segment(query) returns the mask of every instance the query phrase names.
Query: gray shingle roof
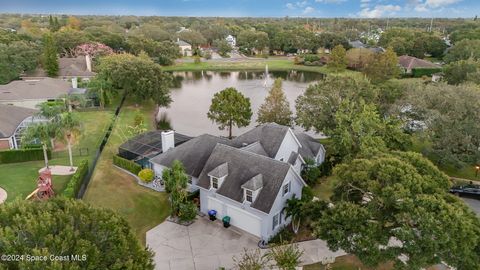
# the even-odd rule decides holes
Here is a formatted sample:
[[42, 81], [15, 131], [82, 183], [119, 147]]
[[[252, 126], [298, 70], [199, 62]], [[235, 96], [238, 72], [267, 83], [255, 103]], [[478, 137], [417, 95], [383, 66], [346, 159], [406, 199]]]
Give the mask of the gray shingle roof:
[[[68, 57], [59, 58], [59, 68], [58, 77], [92, 77], [96, 75], [94, 72], [88, 71], [85, 56], [79, 56], [75, 58], [66, 58]], [[28, 72], [25, 77], [48, 77], [44, 69], [38, 68], [32, 72]]]
[[262, 174], [258, 174], [243, 184], [241, 187], [247, 189], [254, 191], [255, 191], [263, 187], [263, 178]]
[[177, 42], [176, 40], [176, 44], [179, 46], [190, 46], [192, 45], [182, 40], [178, 40]]
[[299, 149], [299, 153], [303, 159], [314, 159], [318, 153], [321, 147], [321, 143], [318, 142], [318, 141], [307, 134], [302, 132], [295, 132], [295, 135], [301, 144], [303, 146]]
[[220, 178], [224, 177], [228, 175], [228, 163], [224, 163], [218, 166], [207, 174], [213, 177]]
[[[198, 177], [204, 168], [206, 163], [217, 143], [229, 145], [234, 145], [238, 146], [235, 142], [222, 138], [207, 134], [203, 134], [184, 143], [177, 147], [170, 149], [166, 152], [159, 155], [151, 159], [152, 162], [165, 166], [170, 167], [174, 160], [178, 160], [183, 163], [186, 173], [194, 177]], [[214, 169], [212, 167], [207, 173]]]
[[220, 165], [226, 162], [230, 164], [229, 169], [229, 173], [216, 193], [224, 196], [241, 203], [243, 199], [242, 185], [261, 173], [263, 180], [263, 187], [256, 199], [250, 206], [265, 213], [269, 213], [284, 180], [290, 168], [288, 163], [282, 162], [263, 156], [219, 143], [215, 147], [212, 151], [210, 156], [205, 164], [204, 168], [199, 177], [198, 186], [208, 189], [210, 185], [210, 181], [208, 173]]
[[255, 142], [253, 143], [248, 145], [242, 148], [243, 150], [254, 153], [265, 156], [269, 156], [268, 155], [263, 147], [260, 142]]
[[240, 144], [244, 143], [249, 144], [256, 142], [260, 142], [268, 156], [272, 158], [275, 157], [289, 127], [279, 125], [274, 123], [268, 123], [259, 126], [241, 135], [234, 139], [234, 141]]
[[13, 100], [36, 99], [54, 99], [67, 94], [70, 88], [70, 84], [66, 81], [59, 79], [47, 78], [37, 80], [23, 80], [13, 81], [8, 84], [4, 85], [0, 85], [0, 100], [4, 101]]
[[0, 104], [0, 138], [7, 138], [13, 135], [16, 129], [20, 124], [24, 120], [28, 117], [35, 115], [38, 111], [36, 110], [20, 107], [9, 105]]

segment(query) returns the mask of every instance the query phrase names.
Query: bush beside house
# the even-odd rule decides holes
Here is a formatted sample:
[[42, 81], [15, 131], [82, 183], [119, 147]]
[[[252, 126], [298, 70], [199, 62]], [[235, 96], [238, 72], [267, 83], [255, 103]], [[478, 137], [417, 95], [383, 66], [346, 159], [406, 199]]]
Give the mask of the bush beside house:
[[81, 162], [76, 171], [71, 178], [62, 194], [66, 197], [69, 198], [74, 198], [76, 197], [78, 193], [82, 183], [88, 172], [88, 159], [87, 161], [86, 159]]
[[[31, 161], [42, 160], [44, 159], [43, 151], [42, 148], [32, 148], [30, 149], [26, 149], [10, 150], [0, 151], [0, 164], [14, 163]], [[51, 152], [50, 148], [47, 152], [47, 153], [49, 160], [51, 157]]]
[[147, 169], [142, 169], [138, 174], [138, 176], [142, 181], [146, 183], [150, 183], [154, 178], [154, 171], [150, 169], [146, 168]]
[[132, 173], [136, 175], [138, 175], [142, 168], [140, 165], [134, 162], [123, 158], [117, 155], [114, 155], [113, 158], [113, 164]]

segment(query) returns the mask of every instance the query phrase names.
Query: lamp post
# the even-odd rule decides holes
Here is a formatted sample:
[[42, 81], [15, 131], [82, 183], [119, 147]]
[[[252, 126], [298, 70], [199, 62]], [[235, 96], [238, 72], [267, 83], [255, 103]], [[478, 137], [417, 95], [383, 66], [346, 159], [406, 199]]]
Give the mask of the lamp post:
[[480, 170], [480, 165], [476, 165], [475, 168], [476, 172], [475, 170], [475, 176], [477, 179], [478, 175], [478, 174]]

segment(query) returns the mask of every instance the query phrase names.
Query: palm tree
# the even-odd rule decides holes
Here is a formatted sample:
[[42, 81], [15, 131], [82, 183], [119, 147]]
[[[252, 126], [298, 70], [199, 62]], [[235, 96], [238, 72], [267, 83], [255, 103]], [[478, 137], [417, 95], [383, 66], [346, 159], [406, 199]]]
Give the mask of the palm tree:
[[39, 140], [42, 146], [44, 155], [45, 165], [47, 169], [49, 168], [48, 163], [48, 156], [47, 151], [48, 145], [50, 138], [50, 132], [51, 126], [50, 128], [51, 123], [43, 122], [45, 123], [39, 123], [28, 126], [22, 136], [22, 141], [26, 141], [30, 142]]
[[73, 165], [72, 149], [71, 144], [72, 135], [76, 135], [80, 133], [80, 122], [76, 114], [71, 112], [65, 112], [60, 115], [60, 119], [58, 123], [60, 134], [64, 139], [67, 143], [68, 150], [69, 154], [69, 158], [71, 170], [72, 171], [74, 170]]

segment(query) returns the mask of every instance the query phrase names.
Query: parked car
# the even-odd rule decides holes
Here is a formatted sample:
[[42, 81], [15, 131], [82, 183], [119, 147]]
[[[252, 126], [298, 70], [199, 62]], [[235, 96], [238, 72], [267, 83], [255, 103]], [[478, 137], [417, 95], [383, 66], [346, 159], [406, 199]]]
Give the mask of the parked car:
[[478, 199], [480, 199], [480, 185], [472, 184], [471, 182], [471, 184], [455, 186], [450, 189], [449, 192], [454, 194], [458, 196], [470, 197]]

